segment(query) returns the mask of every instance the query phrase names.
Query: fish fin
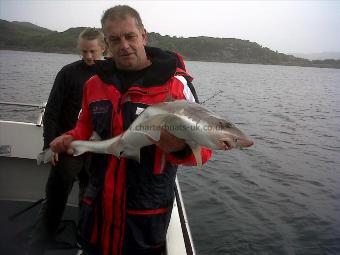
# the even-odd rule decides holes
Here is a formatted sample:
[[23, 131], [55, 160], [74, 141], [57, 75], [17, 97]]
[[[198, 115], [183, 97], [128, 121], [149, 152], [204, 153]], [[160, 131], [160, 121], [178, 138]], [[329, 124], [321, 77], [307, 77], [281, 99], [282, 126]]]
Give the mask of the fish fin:
[[112, 138], [112, 142], [108, 148], [107, 152], [108, 154], [112, 154], [119, 158], [122, 154], [123, 150], [123, 148], [121, 144], [121, 140], [124, 133]]
[[140, 149], [135, 149], [137, 150], [130, 151], [128, 155], [126, 152], [124, 152], [120, 155], [123, 157], [126, 157], [130, 159], [132, 159], [138, 162], [139, 164], [140, 162]]
[[93, 131], [93, 132], [90, 138], [88, 139], [91, 141], [101, 141], [102, 139], [96, 131]]
[[164, 122], [164, 118], [168, 115], [164, 114], [160, 114], [157, 116], [153, 116], [149, 118], [148, 118], [139, 124], [133, 131], [134, 132], [141, 133], [145, 135], [155, 141], [159, 141], [160, 139], [161, 132], [161, 128]]
[[160, 138], [161, 133], [159, 129], [158, 131], [154, 130], [155, 131], [140, 132], [141, 133], [145, 135], [154, 141], [158, 141], [157, 142], [161, 139]]
[[186, 141], [188, 145], [189, 145], [196, 160], [196, 163], [199, 168], [202, 168], [202, 163], [201, 146], [199, 144], [192, 142], [190, 142]]

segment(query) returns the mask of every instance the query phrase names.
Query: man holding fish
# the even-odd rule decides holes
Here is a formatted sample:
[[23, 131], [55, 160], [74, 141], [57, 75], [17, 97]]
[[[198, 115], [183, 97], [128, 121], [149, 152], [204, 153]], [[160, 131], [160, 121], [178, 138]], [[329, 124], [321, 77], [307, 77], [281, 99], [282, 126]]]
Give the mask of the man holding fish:
[[[178, 107], [175, 112], [170, 112], [174, 105], [159, 107], [149, 106], [168, 101], [183, 100], [190, 102], [197, 102], [197, 96], [191, 83], [192, 79], [186, 71], [182, 58], [178, 54], [146, 46], [147, 34], [137, 11], [128, 6], [116, 6], [105, 11], [101, 20], [106, 42], [112, 58], [97, 64], [97, 75], [87, 81], [83, 96], [82, 111], [75, 128], [51, 142], [50, 147], [56, 153], [67, 152], [80, 154], [77, 145], [78, 140], [88, 140], [93, 133], [100, 137], [104, 142], [113, 137], [115, 146], [103, 145], [91, 150], [79, 141], [82, 148], [88, 151], [99, 152], [92, 155], [90, 170], [92, 174], [81, 208], [79, 227], [82, 246], [85, 254], [96, 254], [111, 255], [115, 254], [134, 255], [145, 254], [152, 255], [164, 253], [166, 235], [174, 199], [174, 189], [177, 165], [184, 164], [189, 165], [204, 164], [211, 156], [211, 150], [185, 139], [188, 133], [181, 136], [168, 130], [143, 133], [135, 132], [137, 124], [158, 126], [165, 123], [187, 123], [188, 118], [183, 122], [179, 115], [191, 116], [192, 112], [182, 114]], [[233, 146], [232, 141], [220, 143], [222, 150]], [[111, 151], [102, 151], [104, 146], [111, 147]], [[218, 121], [217, 125], [229, 126]], [[189, 110], [196, 109], [190, 106]]]

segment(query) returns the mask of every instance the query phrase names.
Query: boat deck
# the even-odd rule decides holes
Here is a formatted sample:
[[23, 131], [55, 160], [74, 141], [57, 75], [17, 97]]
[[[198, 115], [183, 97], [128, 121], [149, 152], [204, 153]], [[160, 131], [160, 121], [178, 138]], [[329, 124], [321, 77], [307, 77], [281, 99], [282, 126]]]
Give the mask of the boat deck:
[[[35, 220], [38, 214], [39, 209], [41, 205], [34, 207], [11, 221], [9, 218], [32, 204], [31, 202], [21, 201], [15, 201], [1, 200], [0, 203], [0, 246], [1, 254], [6, 255], [23, 255], [26, 248], [29, 236], [33, 228]], [[77, 208], [68, 206], [64, 214], [64, 220], [59, 228], [60, 232], [56, 239], [55, 243], [46, 251], [45, 255], [74, 255], [78, 253], [78, 249], [76, 247], [76, 239], [75, 224], [77, 216]]]
[[[29, 235], [32, 230], [42, 203], [37, 203], [37, 205], [24, 212], [22, 211], [28, 208], [36, 202], [41, 200], [44, 196], [44, 188], [49, 172], [49, 166], [47, 165], [37, 167], [35, 160], [27, 159], [4, 157], [0, 157], [0, 246], [1, 254], [8, 255], [23, 255], [26, 247]], [[77, 254], [78, 250], [75, 246], [76, 242], [75, 223], [77, 220], [78, 208], [74, 206], [77, 204], [77, 197], [78, 189], [76, 184], [69, 198], [68, 205], [64, 214], [63, 221], [60, 227], [60, 233], [57, 237], [55, 242], [46, 253], [46, 255], [57, 255], [62, 254], [69, 255]]]

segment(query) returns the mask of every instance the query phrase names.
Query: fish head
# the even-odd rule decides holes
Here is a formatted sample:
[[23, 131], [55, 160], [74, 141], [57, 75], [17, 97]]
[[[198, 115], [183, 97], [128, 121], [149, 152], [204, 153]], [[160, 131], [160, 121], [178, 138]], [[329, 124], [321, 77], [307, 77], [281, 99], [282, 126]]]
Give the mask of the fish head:
[[219, 120], [215, 130], [217, 138], [218, 147], [223, 150], [227, 150], [235, 148], [244, 148], [252, 146], [254, 143], [249, 137], [240, 130], [233, 124], [232, 123], [225, 120]]

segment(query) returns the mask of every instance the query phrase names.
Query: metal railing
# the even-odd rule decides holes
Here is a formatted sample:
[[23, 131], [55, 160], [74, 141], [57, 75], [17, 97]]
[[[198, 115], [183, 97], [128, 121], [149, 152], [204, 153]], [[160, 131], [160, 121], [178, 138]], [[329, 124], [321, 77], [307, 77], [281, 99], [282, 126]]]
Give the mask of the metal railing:
[[45, 110], [46, 104], [47, 102], [42, 103], [44, 104], [38, 104], [22, 103], [8, 102], [4, 101], [0, 101], [0, 104], [3, 105], [21, 106], [26, 107], [38, 108], [40, 111], [40, 112], [36, 121], [36, 126], [42, 126], [42, 121]]

